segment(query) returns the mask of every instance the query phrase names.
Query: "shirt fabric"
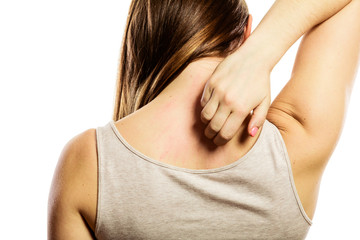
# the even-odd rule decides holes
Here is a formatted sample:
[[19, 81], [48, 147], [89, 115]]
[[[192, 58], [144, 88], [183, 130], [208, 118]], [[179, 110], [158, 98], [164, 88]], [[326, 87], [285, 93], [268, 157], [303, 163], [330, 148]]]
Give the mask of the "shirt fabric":
[[290, 160], [282, 137], [275, 125], [266, 120], [259, 137], [251, 149], [243, 156], [233, 163], [216, 169], [196, 170], [183, 168], [164, 163], [144, 155], [129, 144], [122, 136], [112, 121], [96, 129], [98, 157], [98, 200], [95, 233], [96, 238], [101, 240], [116, 239], [148, 239], [152, 240], [173, 239], [209, 240], [222, 239], [285, 239], [290, 240], [305, 239], [312, 222], [306, 214], [303, 208], [295, 187]]

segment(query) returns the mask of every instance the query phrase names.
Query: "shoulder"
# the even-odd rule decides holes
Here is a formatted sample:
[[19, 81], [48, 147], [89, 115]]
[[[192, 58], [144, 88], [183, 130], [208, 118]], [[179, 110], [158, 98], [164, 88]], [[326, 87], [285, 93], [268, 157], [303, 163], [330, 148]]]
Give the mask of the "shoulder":
[[84, 218], [89, 226], [93, 228], [95, 224], [97, 197], [97, 160], [96, 137], [96, 129], [88, 129], [75, 136], [66, 143], [60, 155], [54, 175], [49, 198], [49, 208], [51, 209], [50, 213], [54, 211], [64, 219], [70, 219], [72, 215]]
[[279, 131], [284, 142], [293, 170], [294, 175], [304, 174], [310, 172], [322, 172], [331, 153], [328, 149], [324, 149], [321, 145], [325, 145], [320, 139], [308, 132], [308, 130], [303, 126], [301, 122], [291, 115], [290, 111], [287, 111], [285, 106], [281, 107], [272, 105], [269, 110], [267, 117], [267, 120], [273, 124]]
[[[331, 156], [340, 137], [354, 79], [359, 61], [359, 48], [360, 32], [353, 29], [360, 27], [359, 5], [353, 1], [335, 15], [307, 32], [301, 40], [290, 79], [289, 80], [270, 106], [267, 119], [275, 124], [279, 129], [283, 137], [289, 152], [290, 158], [296, 170], [317, 171], [322, 172]], [[357, 25], [348, 25], [350, 21]]]
[[331, 154], [326, 148], [322, 147], [322, 140], [307, 133], [307, 131], [298, 120], [282, 109], [271, 107], [267, 116], [267, 120], [273, 124], [278, 130], [285, 144], [284, 151], [287, 152], [291, 167], [291, 174], [295, 184], [297, 193], [304, 209], [309, 218], [312, 219], [315, 211], [319, 187], [321, 177], [326, 165], [327, 160]]
[[96, 129], [89, 129], [82, 132], [75, 136], [66, 143], [60, 155], [56, 171], [62, 171], [63, 175], [66, 179], [64, 180], [81, 181], [89, 180], [90, 175], [92, 172], [92, 170], [96, 170], [97, 166], [97, 159], [96, 136]]
[[71, 165], [84, 166], [88, 166], [93, 164], [97, 162], [96, 136], [96, 129], [92, 128], [84, 131], [75, 136], [66, 143], [59, 159], [67, 162], [67, 163]]

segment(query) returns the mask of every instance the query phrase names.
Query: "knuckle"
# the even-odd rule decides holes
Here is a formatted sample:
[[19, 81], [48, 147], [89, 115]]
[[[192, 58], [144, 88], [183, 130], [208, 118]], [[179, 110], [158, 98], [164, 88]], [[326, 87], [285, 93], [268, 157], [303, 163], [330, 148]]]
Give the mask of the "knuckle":
[[234, 103], [234, 113], [235, 113], [241, 116], [247, 115], [246, 112], [247, 108], [246, 107], [243, 103], [239, 102], [238, 101], [235, 105]]
[[235, 95], [229, 94], [224, 94], [223, 99], [223, 100], [225, 104], [225, 105], [230, 106], [231, 106], [235, 105], [236, 99], [234, 96]]
[[204, 133], [207, 138], [211, 139], [215, 136], [215, 132], [209, 128], [206, 128]]
[[224, 96], [226, 94], [226, 90], [225, 86], [221, 85], [217, 85], [216, 88], [214, 88], [215, 93], [219, 96]]
[[209, 125], [210, 129], [215, 132], [218, 132], [220, 130], [221, 126], [218, 122], [211, 122]]
[[229, 141], [233, 136], [234, 135], [230, 132], [222, 132], [224, 133], [220, 133], [221, 138], [227, 141]]
[[201, 113], [201, 118], [204, 120], [209, 121], [211, 118], [210, 114], [208, 113], [206, 109], [204, 109]]
[[216, 87], [218, 80], [217, 81], [217, 76], [215, 76], [213, 75], [209, 80], [209, 87], [213, 89], [214, 88]]

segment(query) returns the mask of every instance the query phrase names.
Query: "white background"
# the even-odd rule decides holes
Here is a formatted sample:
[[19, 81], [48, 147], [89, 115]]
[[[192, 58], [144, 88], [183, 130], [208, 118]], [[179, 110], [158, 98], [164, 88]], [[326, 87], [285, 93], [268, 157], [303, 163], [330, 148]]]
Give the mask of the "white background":
[[[86, 129], [104, 125], [111, 120], [120, 47], [130, 0], [87, 1], [81, 0], [46, 1], [36, 0], [30, 1], [20, 0], [0, 1], [0, 172], [1, 195], [0, 200], [0, 226], [2, 239], [46, 239], [47, 199], [53, 172], [62, 148], [73, 137]], [[319, 199], [314, 221], [307, 239], [360, 239], [360, 197], [358, 187], [360, 181], [359, 126], [360, 88], [359, 77], [357, 77], [342, 136], [323, 176]], [[272, 73], [272, 100], [289, 78], [298, 45], [298, 41], [282, 59]], [[248, 5], [254, 17], [254, 28], [274, 1], [262, 0], [249, 0]]]

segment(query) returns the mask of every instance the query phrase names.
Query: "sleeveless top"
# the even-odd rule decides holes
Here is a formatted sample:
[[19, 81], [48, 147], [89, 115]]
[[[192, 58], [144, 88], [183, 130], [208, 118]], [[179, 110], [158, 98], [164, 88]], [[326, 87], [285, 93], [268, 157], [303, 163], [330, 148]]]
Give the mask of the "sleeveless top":
[[289, 239], [293, 240], [305, 238], [312, 223], [303, 208], [295, 187], [291, 166], [286, 148], [279, 130], [270, 122], [266, 119], [259, 137], [251, 149], [242, 157], [230, 164], [219, 168], [199, 170], [190, 169], [173, 166], [148, 157], [131, 146], [121, 135], [112, 121], [96, 129], [98, 156], [98, 198], [95, 231], [96, 238], [101, 240], [114, 239], [148, 239], [155, 240], [188, 239], [192, 240], [201, 239], [207, 240], [218, 239]]

